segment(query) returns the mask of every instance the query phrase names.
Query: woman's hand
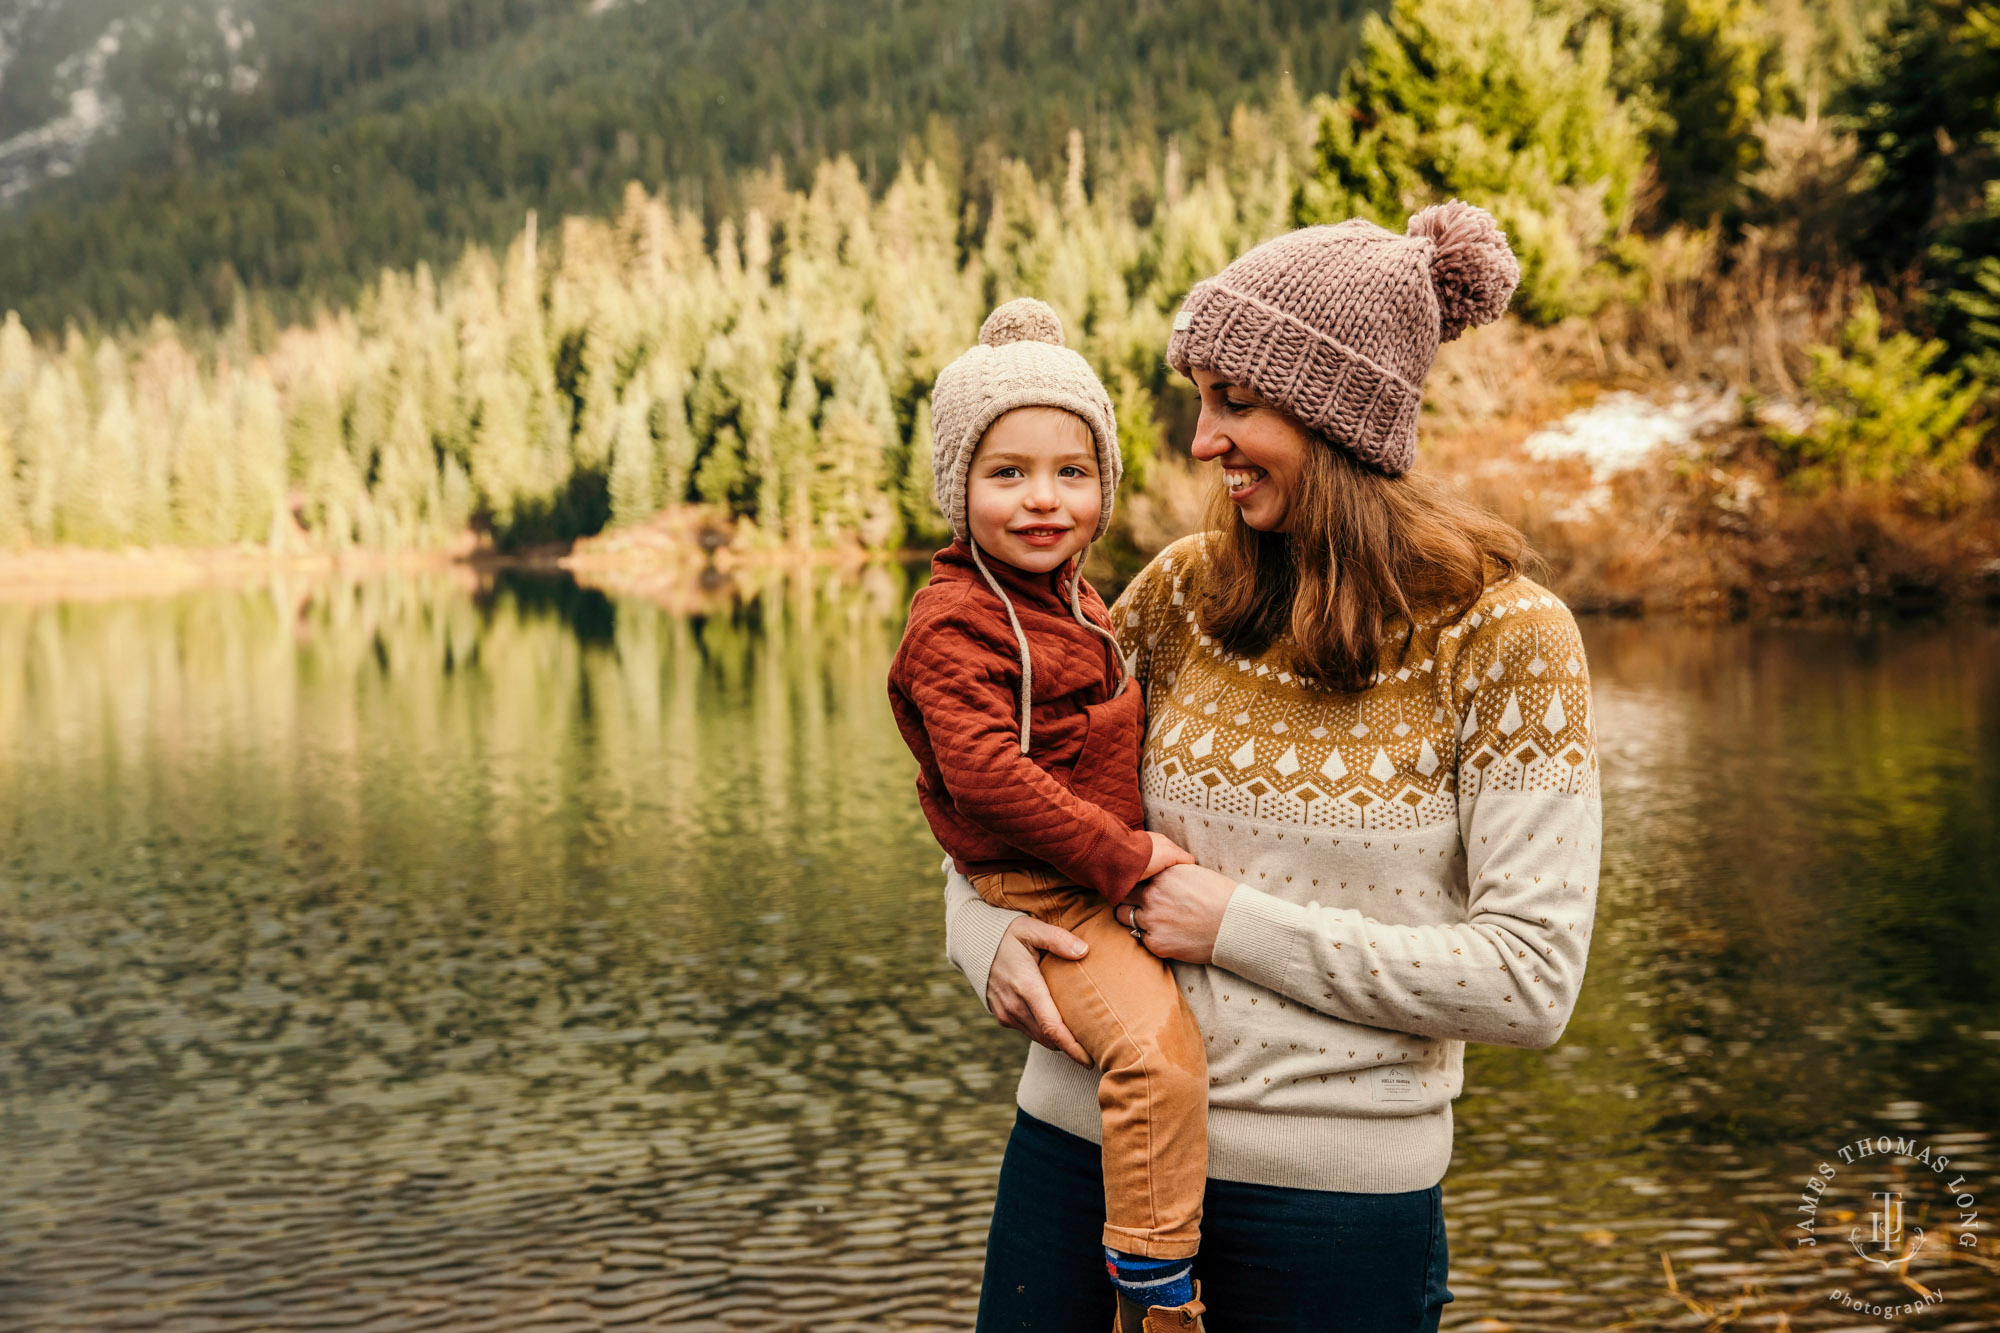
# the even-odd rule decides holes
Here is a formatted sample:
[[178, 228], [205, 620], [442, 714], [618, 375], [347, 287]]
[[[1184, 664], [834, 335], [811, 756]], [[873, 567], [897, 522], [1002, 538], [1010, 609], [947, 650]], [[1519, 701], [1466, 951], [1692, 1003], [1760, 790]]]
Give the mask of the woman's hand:
[[1087, 1068], [1091, 1061], [1065, 1025], [1040, 970], [1041, 956], [1050, 952], [1067, 959], [1080, 959], [1089, 947], [1072, 933], [1023, 915], [1010, 925], [995, 955], [987, 978], [986, 1005], [999, 1024], [1022, 1032], [1042, 1046], [1061, 1052]]
[[1237, 882], [1202, 866], [1187, 864], [1170, 867], [1142, 886], [1113, 913], [1120, 923], [1131, 927], [1135, 911], [1143, 944], [1158, 957], [1204, 965], [1212, 962], [1215, 942]]

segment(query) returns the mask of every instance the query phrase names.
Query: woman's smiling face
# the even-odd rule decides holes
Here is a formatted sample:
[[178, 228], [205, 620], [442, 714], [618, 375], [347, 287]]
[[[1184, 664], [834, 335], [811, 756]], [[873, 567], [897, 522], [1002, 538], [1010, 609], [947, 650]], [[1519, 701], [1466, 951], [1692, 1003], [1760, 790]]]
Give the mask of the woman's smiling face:
[[1201, 409], [1191, 450], [1196, 461], [1220, 463], [1228, 495], [1250, 527], [1262, 531], [1284, 533], [1307, 451], [1316, 445], [1306, 428], [1284, 411], [1268, 404], [1245, 385], [1233, 383], [1217, 372], [1195, 367], [1189, 373], [1200, 395]]

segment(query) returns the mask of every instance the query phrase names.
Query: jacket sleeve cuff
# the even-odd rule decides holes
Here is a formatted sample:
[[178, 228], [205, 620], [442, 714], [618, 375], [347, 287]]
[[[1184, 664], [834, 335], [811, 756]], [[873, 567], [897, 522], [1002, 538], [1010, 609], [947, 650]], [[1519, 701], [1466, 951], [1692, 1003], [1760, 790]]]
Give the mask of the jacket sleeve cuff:
[[946, 871], [946, 951], [948, 960], [966, 977], [982, 1007], [986, 1006], [987, 985], [993, 960], [1006, 933], [1016, 918], [1025, 914], [992, 906], [979, 897], [967, 879], [957, 871], [948, 857], [943, 864]]
[[1089, 884], [1114, 906], [1123, 903], [1137, 887], [1152, 859], [1152, 840], [1144, 830], [1125, 830], [1122, 837], [1107, 836], [1094, 851], [1090, 861], [1095, 882]]
[[1213, 964], [1267, 989], [1283, 994], [1297, 938], [1303, 927], [1304, 908], [1239, 883], [1228, 904], [1213, 948]]

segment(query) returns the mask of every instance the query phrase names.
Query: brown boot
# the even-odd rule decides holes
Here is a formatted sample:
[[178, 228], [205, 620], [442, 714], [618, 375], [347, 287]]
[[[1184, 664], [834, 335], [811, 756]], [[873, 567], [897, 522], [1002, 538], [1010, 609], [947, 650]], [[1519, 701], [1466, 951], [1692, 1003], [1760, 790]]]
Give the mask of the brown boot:
[[1144, 1307], [1121, 1292], [1118, 1296], [1118, 1315], [1112, 1333], [1206, 1333], [1202, 1317], [1206, 1309], [1200, 1298], [1200, 1289], [1198, 1281], [1195, 1285], [1195, 1298], [1183, 1306], [1175, 1307], [1152, 1306]]

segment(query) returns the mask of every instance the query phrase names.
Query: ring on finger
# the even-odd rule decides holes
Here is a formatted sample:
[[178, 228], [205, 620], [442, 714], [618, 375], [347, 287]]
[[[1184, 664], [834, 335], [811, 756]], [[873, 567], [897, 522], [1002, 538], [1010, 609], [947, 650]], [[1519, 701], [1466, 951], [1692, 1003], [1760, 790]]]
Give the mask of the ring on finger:
[[1130, 907], [1129, 930], [1133, 938], [1143, 940], [1145, 932], [1138, 922], [1137, 915], [1137, 906]]

